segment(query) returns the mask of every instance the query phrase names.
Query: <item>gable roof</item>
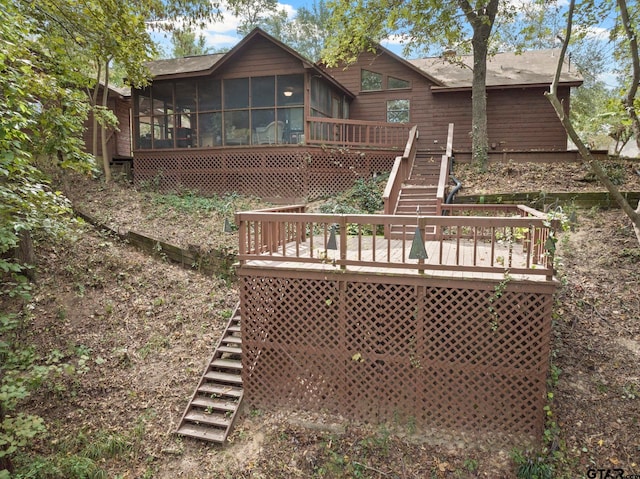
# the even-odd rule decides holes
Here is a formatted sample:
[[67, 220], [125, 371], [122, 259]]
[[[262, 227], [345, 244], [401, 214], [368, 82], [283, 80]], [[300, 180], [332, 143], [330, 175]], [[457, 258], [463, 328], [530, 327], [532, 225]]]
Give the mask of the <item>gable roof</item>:
[[[488, 88], [497, 87], [545, 86], [551, 84], [555, 74], [560, 50], [554, 49], [525, 51], [519, 54], [512, 52], [494, 54], [487, 59], [487, 75], [486, 84]], [[411, 64], [440, 80], [442, 87], [433, 87], [432, 90], [458, 90], [471, 88], [473, 58], [472, 54], [454, 58], [457, 63], [453, 63], [445, 57], [436, 57], [408, 60]], [[580, 85], [583, 80], [576, 66], [568, 63], [565, 59], [560, 79], [560, 83], [576, 86]]]
[[431, 72], [426, 69], [422, 69], [411, 61], [406, 60], [398, 55], [379, 44], [375, 44], [374, 47], [378, 54], [384, 54], [390, 57], [429, 81], [437, 86], [446, 86], [442, 81], [431, 74]]
[[222, 53], [153, 61], [146, 64], [149, 69], [154, 80], [163, 79], [202, 76], [211, 74], [220, 68], [231, 59], [242, 51], [256, 38], [262, 38], [272, 43], [298, 60], [304, 69], [312, 70], [314, 74], [320, 75], [352, 98], [356, 96], [339, 83], [313, 62], [259, 28], [255, 28], [228, 52]]

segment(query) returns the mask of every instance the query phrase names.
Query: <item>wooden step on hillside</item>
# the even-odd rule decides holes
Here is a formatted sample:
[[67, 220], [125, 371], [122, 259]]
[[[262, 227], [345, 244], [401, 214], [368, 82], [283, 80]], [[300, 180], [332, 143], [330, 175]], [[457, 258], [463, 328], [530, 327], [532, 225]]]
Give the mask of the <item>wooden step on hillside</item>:
[[176, 433], [181, 435], [218, 443], [224, 443], [231, 431], [240, 409], [243, 397], [242, 376], [242, 340], [240, 330], [240, 309], [238, 303], [211, 358], [206, 367], [198, 385], [186, 409]]

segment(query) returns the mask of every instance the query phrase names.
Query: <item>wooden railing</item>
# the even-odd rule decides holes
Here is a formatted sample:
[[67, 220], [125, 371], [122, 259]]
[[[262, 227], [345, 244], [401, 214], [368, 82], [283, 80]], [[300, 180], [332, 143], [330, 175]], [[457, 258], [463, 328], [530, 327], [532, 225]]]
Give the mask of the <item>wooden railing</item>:
[[393, 167], [388, 180], [383, 194], [384, 214], [393, 214], [398, 200], [403, 182], [408, 179], [414, 164], [418, 141], [418, 135], [417, 126], [414, 126], [410, 131], [403, 155], [396, 157]]
[[[299, 267], [330, 263], [342, 269], [387, 268], [406, 270], [470, 273], [488, 273], [533, 275], [551, 280], [553, 276], [553, 248], [547, 249], [548, 241], [554, 230], [542, 213], [522, 205], [443, 205], [449, 216], [343, 215], [302, 213], [304, 206], [295, 206], [288, 209], [268, 210], [236, 213], [236, 222], [239, 226], [239, 259], [241, 267], [255, 260], [260, 267], [277, 267], [277, 263], [297, 263]], [[437, 240], [422, 242], [428, 258], [418, 259], [410, 257], [414, 245], [412, 239], [418, 228], [423, 239], [435, 225]], [[402, 226], [401, 240], [384, 238], [383, 231], [392, 224]]]
[[448, 183], [449, 183], [449, 173], [451, 169], [451, 165], [453, 150], [453, 138], [454, 124], [450, 122], [448, 129], [446, 153], [441, 158], [441, 163], [438, 187], [436, 195], [436, 214], [441, 215], [443, 210], [442, 208], [446, 200], [445, 196]]
[[395, 123], [375, 122], [333, 118], [307, 117], [308, 131], [305, 143], [311, 145], [322, 145], [339, 147], [364, 148], [368, 147], [383, 148], [402, 148], [413, 125]]

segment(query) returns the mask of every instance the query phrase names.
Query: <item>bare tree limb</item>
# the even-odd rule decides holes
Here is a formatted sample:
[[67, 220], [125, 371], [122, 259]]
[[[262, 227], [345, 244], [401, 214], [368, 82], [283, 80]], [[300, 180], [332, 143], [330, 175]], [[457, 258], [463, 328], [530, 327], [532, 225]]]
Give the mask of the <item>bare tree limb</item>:
[[633, 74], [629, 89], [623, 101], [627, 113], [632, 122], [632, 128], [637, 145], [640, 149], [640, 121], [634, 104], [640, 80], [640, 60], [638, 50], [638, 43], [636, 33], [631, 23], [627, 7], [626, 0], [616, 0], [620, 10], [621, 18], [625, 33], [629, 42], [629, 47], [631, 55]]
[[[616, 187], [611, 181], [599, 162], [595, 159], [574, 128], [566, 112], [562, 103], [557, 96], [557, 90], [560, 79], [566, 53], [571, 35], [574, 10], [575, 10], [575, 0], [571, 0], [568, 11], [566, 32], [553, 81], [550, 87], [550, 91], [545, 93], [545, 95], [551, 103], [568, 135], [577, 147], [583, 162], [591, 169], [598, 179], [605, 187], [627, 216], [631, 219], [638, 242], [640, 243], [640, 201], [637, 210], [633, 209]], [[625, 0], [617, 0], [621, 3]]]

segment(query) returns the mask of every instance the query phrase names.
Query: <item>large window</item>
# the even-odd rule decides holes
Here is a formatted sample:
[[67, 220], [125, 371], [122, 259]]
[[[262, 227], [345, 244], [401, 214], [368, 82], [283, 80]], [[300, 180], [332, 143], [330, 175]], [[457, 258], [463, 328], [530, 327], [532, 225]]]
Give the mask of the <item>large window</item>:
[[208, 78], [197, 80], [160, 81], [137, 93], [135, 120], [138, 133], [136, 147], [142, 149], [203, 147], [275, 143], [298, 141], [304, 128], [304, 78], [302, 74], [267, 76], [221, 80]]
[[411, 83], [406, 80], [388, 75], [363, 69], [361, 71], [361, 82], [360, 89], [364, 92], [370, 92], [381, 91], [385, 89], [391, 90], [400, 89], [407, 89], [411, 87]]
[[361, 72], [361, 91], [378, 91], [383, 89], [383, 75], [379, 73], [373, 72], [368, 70], [362, 69]]
[[403, 89], [410, 88], [410, 83], [409, 81], [389, 76], [387, 80], [387, 83], [388, 89]]

